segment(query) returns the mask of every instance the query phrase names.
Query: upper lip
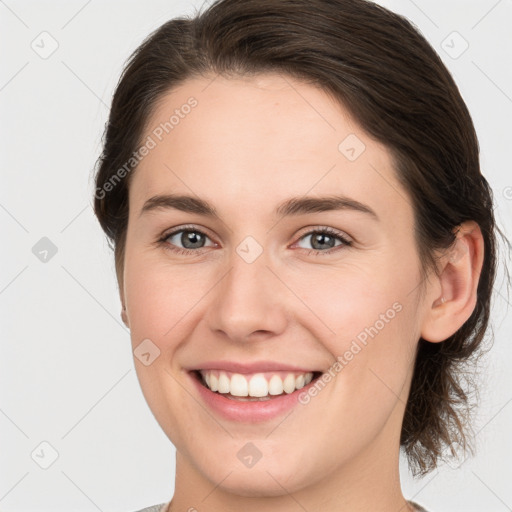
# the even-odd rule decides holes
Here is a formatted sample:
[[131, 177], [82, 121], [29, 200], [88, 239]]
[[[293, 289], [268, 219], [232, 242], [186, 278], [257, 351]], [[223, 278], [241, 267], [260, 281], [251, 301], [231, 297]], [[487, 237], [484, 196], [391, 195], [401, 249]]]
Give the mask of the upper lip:
[[223, 370], [231, 372], [244, 374], [259, 373], [275, 371], [286, 371], [301, 372], [305, 373], [319, 371], [314, 369], [282, 363], [274, 361], [259, 361], [248, 363], [244, 363], [232, 361], [209, 361], [199, 364], [197, 367], [188, 369], [191, 371], [194, 370]]

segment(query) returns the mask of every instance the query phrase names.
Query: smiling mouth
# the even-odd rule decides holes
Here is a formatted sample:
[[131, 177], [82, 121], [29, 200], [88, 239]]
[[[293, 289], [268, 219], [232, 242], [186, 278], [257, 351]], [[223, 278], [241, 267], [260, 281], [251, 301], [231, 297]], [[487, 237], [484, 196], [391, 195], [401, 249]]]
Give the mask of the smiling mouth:
[[222, 370], [194, 370], [190, 373], [206, 388], [212, 392], [237, 401], [263, 401], [270, 400], [293, 393], [301, 389], [315, 380], [323, 373], [319, 371], [307, 372], [278, 371], [247, 374], [236, 373]]

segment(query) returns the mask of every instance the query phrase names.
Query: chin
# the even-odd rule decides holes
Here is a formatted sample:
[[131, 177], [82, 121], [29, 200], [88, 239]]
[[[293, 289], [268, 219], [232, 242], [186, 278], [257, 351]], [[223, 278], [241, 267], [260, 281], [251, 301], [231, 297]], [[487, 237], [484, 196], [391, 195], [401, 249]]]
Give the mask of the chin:
[[[283, 471], [278, 475], [271, 471], [267, 473], [264, 468], [255, 473], [255, 468], [246, 471], [239, 470], [232, 473], [225, 479], [219, 487], [225, 492], [236, 496], [257, 498], [260, 497], [275, 497], [287, 495], [291, 492], [295, 492], [303, 487], [295, 479], [291, 482], [290, 478], [293, 478], [293, 470], [286, 474]], [[210, 481], [215, 482], [215, 480]]]
[[[292, 492], [296, 492], [308, 486], [313, 482], [322, 478], [321, 472], [317, 468], [312, 475], [312, 467], [305, 468], [304, 461], [309, 459], [304, 458], [304, 454], [297, 453], [295, 457], [278, 455], [263, 455], [260, 460], [251, 467], [247, 469], [237, 458], [235, 464], [226, 465], [226, 451], [223, 451], [224, 456], [217, 459], [215, 454], [211, 454], [213, 460], [202, 459], [196, 466], [211, 483], [216, 486], [221, 482], [219, 488], [228, 493], [239, 496], [248, 497], [274, 497], [286, 495]], [[217, 464], [220, 459], [223, 464]]]

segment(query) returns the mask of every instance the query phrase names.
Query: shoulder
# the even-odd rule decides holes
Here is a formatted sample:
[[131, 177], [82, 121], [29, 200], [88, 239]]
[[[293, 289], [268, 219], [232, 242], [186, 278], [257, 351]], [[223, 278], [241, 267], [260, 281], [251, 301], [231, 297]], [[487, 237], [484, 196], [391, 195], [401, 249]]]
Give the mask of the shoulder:
[[140, 510], [135, 512], [165, 512], [166, 509], [168, 505], [168, 503], [163, 503], [155, 505], [154, 505]]

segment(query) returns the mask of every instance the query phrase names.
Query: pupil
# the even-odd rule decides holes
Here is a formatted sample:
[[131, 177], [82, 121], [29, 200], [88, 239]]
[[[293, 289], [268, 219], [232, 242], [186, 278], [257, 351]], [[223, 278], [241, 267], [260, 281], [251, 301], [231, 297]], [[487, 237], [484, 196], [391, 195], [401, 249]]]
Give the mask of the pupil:
[[[188, 231], [190, 232], [185, 232], [182, 236], [182, 243], [184, 247], [189, 248], [195, 248], [196, 244], [200, 246], [201, 242], [202, 235], [196, 232]], [[192, 247], [186, 245], [190, 243], [191, 243], [193, 247]]]
[[320, 233], [313, 237], [313, 246], [317, 244], [317, 240], [321, 246], [322, 245], [328, 244], [328, 247], [333, 247], [332, 243], [329, 244], [328, 241], [333, 242], [334, 239], [329, 235], [324, 233]]

